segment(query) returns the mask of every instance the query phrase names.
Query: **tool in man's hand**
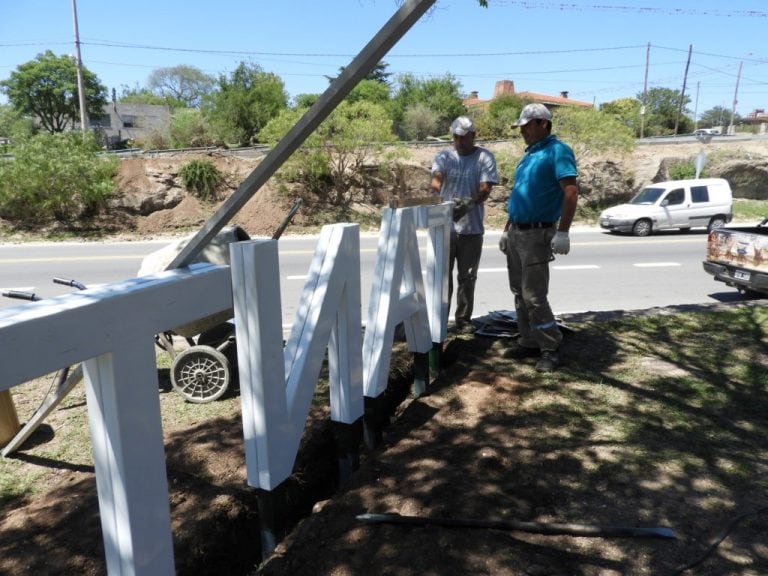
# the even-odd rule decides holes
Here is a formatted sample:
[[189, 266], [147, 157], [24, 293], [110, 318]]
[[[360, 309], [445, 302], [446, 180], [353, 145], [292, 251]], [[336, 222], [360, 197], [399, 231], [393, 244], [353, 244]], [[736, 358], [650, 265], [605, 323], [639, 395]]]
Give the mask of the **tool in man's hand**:
[[471, 198], [453, 198], [454, 206], [453, 214], [453, 218], [454, 222], [459, 220], [469, 212], [475, 205], [475, 201]]

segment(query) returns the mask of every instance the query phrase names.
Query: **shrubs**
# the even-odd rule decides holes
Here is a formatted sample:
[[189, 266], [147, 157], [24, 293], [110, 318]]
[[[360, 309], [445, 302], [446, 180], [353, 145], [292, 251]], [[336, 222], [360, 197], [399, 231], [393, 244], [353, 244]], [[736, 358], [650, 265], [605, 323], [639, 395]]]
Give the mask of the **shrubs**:
[[223, 175], [210, 160], [193, 160], [181, 167], [180, 174], [183, 185], [187, 190], [202, 200], [212, 200], [216, 198], [216, 189], [224, 180]]
[[115, 185], [113, 179], [119, 162], [116, 158], [101, 154], [93, 136], [85, 137], [78, 133], [54, 134], [43, 133], [35, 136], [19, 140], [12, 149], [13, 159], [0, 161], [0, 217], [27, 225], [54, 221], [65, 222], [91, 218], [106, 206], [107, 201], [113, 193]]
[[696, 174], [696, 168], [693, 162], [678, 162], [669, 166], [669, 180], [682, 180], [695, 178]]

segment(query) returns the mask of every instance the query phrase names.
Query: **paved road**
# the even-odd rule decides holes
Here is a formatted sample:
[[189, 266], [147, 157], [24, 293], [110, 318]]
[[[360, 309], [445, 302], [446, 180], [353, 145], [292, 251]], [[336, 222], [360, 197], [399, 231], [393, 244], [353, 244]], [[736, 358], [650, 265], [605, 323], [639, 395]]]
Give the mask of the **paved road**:
[[[551, 301], [556, 313], [629, 309], [733, 300], [739, 298], [735, 290], [713, 281], [702, 269], [707, 237], [704, 231], [662, 233], [648, 238], [612, 235], [595, 229], [577, 229], [572, 232], [572, 247], [570, 255], [557, 257], [552, 266]], [[31, 290], [43, 297], [64, 293], [69, 289], [51, 283], [52, 276], [75, 278], [88, 285], [107, 283], [135, 276], [143, 258], [166, 242], [124, 242], [120, 243], [69, 243], [0, 245], [0, 288]], [[316, 242], [316, 237], [284, 236], [279, 242], [284, 323], [291, 323]], [[503, 255], [497, 250], [498, 232], [488, 232], [476, 292], [476, 315], [512, 307]], [[363, 317], [366, 313], [377, 242], [376, 234], [364, 234], [361, 239]], [[19, 305], [18, 301], [0, 297], [0, 307]]]

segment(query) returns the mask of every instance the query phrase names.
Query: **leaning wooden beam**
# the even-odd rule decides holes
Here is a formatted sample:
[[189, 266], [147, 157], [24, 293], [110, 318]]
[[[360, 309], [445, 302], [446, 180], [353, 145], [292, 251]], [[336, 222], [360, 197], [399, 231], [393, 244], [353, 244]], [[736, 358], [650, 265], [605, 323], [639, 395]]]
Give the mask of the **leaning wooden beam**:
[[407, 0], [374, 37], [330, 85], [317, 101], [279, 142], [193, 238], [186, 245], [166, 268], [171, 269], [187, 265], [230, 220], [276, 171], [347, 95], [374, 67], [394, 45], [437, 0]]

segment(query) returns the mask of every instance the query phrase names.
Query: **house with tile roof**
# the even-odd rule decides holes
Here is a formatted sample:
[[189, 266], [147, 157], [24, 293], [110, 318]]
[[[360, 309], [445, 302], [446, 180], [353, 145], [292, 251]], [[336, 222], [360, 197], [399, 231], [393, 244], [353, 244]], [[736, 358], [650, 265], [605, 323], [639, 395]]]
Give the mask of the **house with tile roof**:
[[464, 105], [470, 110], [479, 108], [485, 110], [492, 100], [504, 95], [513, 95], [523, 100], [544, 104], [549, 109], [568, 106], [575, 107], [591, 108], [595, 104], [568, 98], [568, 91], [562, 91], [559, 96], [555, 96], [527, 91], [521, 92], [515, 92], [514, 82], [510, 80], [501, 80], [496, 82], [492, 99], [479, 99], [477, 91], [471, 92], [468, 98], [463, 99]]

